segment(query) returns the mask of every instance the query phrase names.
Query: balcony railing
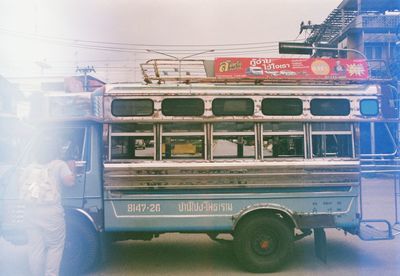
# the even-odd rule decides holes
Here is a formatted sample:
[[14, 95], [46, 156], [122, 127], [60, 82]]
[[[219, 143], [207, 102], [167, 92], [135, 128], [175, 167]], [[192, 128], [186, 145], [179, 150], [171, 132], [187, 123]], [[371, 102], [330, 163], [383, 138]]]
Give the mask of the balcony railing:
[[363, 14], [358, 16], [357, 16], [354, 21], [350, 24], [349, 28], [371, 28], [388, 29], [392, 29], [394, 32], [400, 23], [400, 15], [393, 15], [371, 14]]

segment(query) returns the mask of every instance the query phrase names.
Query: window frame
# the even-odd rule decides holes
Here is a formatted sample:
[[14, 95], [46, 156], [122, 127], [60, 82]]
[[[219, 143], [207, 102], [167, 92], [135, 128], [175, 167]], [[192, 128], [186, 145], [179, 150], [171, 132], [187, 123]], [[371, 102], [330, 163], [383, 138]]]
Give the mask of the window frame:
[[[379, 101], [376, 99], [362, 99], [361, 101], [360, 99], [359, 106], [360, 113], [362, 116], [369, 117], [373, 117], [378, 115], [379, 113]], [[365, 114], [363, 113], [363, 109], [362, 107], [364, 102], [372, 102], [376, 103], [376, 113], [372, 114]]]
[[[117, 117], [143, 117], [152, 116], [154, 113], [154, 102], [152, 99], [148, 98], [138, 98], [134, 99], [113, 99], [111, 102], [111, 112], [112, 116]], [[114, 103], [117, 102], [127, 102], [129, 101], [133, 102], [134, 101], [151, 102], [151, 113], [147, 114], [148, 113], [144, 114], [137, 115], [133, 114], [127, 115], [119, 115], [115, 114], [114, 109]]]
[[[160, 126], [159, 139], [160, 143], [159, 147], [160, 153], [160, 160], [166, 160], [164, 161], [175, 160], [201, 160], [206, 161], [207, 145], [206, 124], [202, 122], [195, 122], [195, 124], [200, 124], [202, 127], [202, 131], [191, 131], [185, 132], [175, 131], [171, 131], [165, 132], [164, 129], [164, 125], [169, 123], [168, 122], [159, 124]], [[164, 156], [162, 148], [163, 146], [164, 137], [200, 137], [202, 138], [203, 148], [200, 158], [196, 157], [172, 157], [172, 149], [171, 152], [171, 156], [170, 158], [166, 158], [166, 156]], [[188, 124], [188, 122], [178, 122], [180, 123], [175, 123], [177, 124], [181, 123], [184, 124]]]
[[[350, 130], [318, 130], [314, 131], [313, 128], [313, 124], [329, 124], [333, 122], [316, 122], [314, 123], [309, 123], [309, 130], [310, 136], [309, 134], [310, 143], [309, 141], [310, 153], [310, 158], [313, 159], [329, 158], [332, 159], [351, 159], [355, 158], [355, 140], [354, 142], [355, 132], [354, 123], [349, 122], [345, 122], [345, 124], [349, 124], [350, 128]], [[351, 156], [327, 156], [326, 153], [326, 147], [324, 156], [318, 156], [314, 155], [314, 151], [313, 138], [314, 134], [316, 136], [318, 135], [326, 138], [329, 135], [350, 135], [351, 149]]]
[[[263, 160], [268, 159], [268, 160], [273, 159], [279, 159], [286, 158], [295, 159], [293, 158], [302, 159], [306, 159], [307, 154], [306, 149], [307, 151], [307, 144], [306, 146], [307, 141], [306, 130], [306, 124], [305, 122], [295, 122], [300, 124], [302, 125], [302, 131], [298, 130], [292, 131], [294, 130], [283, 131], [285, 130], [277, 131], [267, 131], [269, 132], [264, 131], [264, 124], [267, 123], [275, 123], [273, 122], [262, 122], [261, 125], [261, 145], [262, 147], [261, 152], [261, 156]], [[280, 137], [284, 136], [301, 137], [303, 138], [303, 156], [286, 156], [278, 157], [280, 156], [274, 157], [275, 156], [267, 157], [264, 154], [264, 138], [267, 136], [276, 136]], [[279, 122], [275, 122], [278, 123], [286, 123], [281, 121]], [[296, 123], [292, 122], [290, 123]]]
[[[156, 131], [155, 124], [151, 123], [125, 123], [128, 124], [147, 124], [152, 125], [152, 132], [113, 132], [113, 125], [120, 124], [126, 124], [124, 123], [111, 123], [109, 124], [108, 125], [108, 156], [107, 161], [112, 161], [133, 160], [155, 160], [156, 156]], [[152, 137], [154, 142], [154, 145], [153, 154], [152, 158], [148, 157], [144, 157], [140, 158], [141, 157], [131, 158], [112, 158], [112, 138], [114, 137], [139, 137], [137, 138], [146, 137]]]
[[[263, 98], [261, 102], [261, 113], [265, 116], [299, 116], [303, 115], [304, 111], [303, 100], [299, 98]], [[292, 114], [272, 114], [268, 114], [265, 112], [264, 111], [264, 102], [269, 101], [273, 102], [286, 101], [284, 100], [289, 101], [300, 103], [301, 111], [300, 113]], [[281, 107], [283, 107], [282, 105]]]
[[[214, 125], [220, 123], [228, 123], [225, 121], [221, 121], [223, 122], [215, 122], [211, 124], [211, 133], [210, 137], [211, 137], [210, 141], [211, 151], [211, 160], [216, 160], [214, 159], [223, 160], [241, 159], [239, 160], [248, 159], [246, 160], [253, 159], [257, 159], [258, 146], [257, 145], [257, 123], [253, 121], [250, 122], [253, 126], [253, 130], [251, 131], [247, 130], [243, 131], [214, 131]], [[244, 157], [229, 157], [231, 156], [216, 157], [214, 153], [214, 143], [215, 137], [230, 137], [232, 136], [243, 137], [247, 137], [252, 136], [254, 139], [254, 155], [251, 157], [242, 156]], [[242, 123], [239, 121], [234, 121], [237, 123]], [[238, 151], [237, 154], [238, 156]]]
[[[218, 117], [229, 116], [253, 116], [255, 112], [255, 104], [253, 98], [248, 98], [244, 97], [238, 98], [229, 98], [221, 97], [217, 97], [213, 99], [211, 105], [211, 110], [213, 115]], [[237, 114], [232, 112], [228, 113], [219, 112], [215, 112], [216, 107], [215, 106], [216, 103], [220, 101], [235, 101], [239, 102], [240, 101], [244, 101], [244, 100], [249, 103], [251, 103], [252, 109], [251, 113], [249, 112], [248, 112], [241, 114]]]
[[[331, 116], [343, 117], [351, 115], [351, 101], [350, 99], [342, 98], [312, 98], [310, 102], [310, 111], [311, 115], [316, 116], [326, 117]], [[335, 102], [343, 101], [341, 102], [346, 102], [346, 106], [348, 103], [348, 112], [345, 114], [341, 113], [339, 114], [327, 113], [329, 114], [318, 113], [314, 113], [314, 112], [316, 108], [317, 107], [313, 108], [313, 103], [322, 102], [325, 101]], [[322, 106], [318, 105], [318, 109], [321, 109], [321, 107]]]
[[[161, 112], [163, 116], [180, 117], [199, 117], [204, 115], [205, 111], [205, 103], [203, 99], [199, 98], [166, 98], [161, 101]], [[197, 101], [202, 103], [202, 110], [201, 114], [185, 114], [181, 115], [181, 114], [176, 115], [170, 114], [165, 114], [164, 111], [164, 103], [168, 101], [183, 101], [181, 102], [188, 101]]]

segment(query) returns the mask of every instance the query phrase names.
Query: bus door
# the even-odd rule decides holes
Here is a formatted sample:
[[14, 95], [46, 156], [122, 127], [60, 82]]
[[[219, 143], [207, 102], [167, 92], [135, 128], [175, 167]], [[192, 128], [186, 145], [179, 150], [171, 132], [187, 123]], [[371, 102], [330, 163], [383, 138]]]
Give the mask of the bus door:
[[20, 196], [20, 188], [23, 182], [22, 176], [25, 168], [35, 160], [35, 149], [40, 143], [46, 150], [46, 145], [54, 145], [48, 149], [57, 150], [59, 154], [59, 158], [66, 161], [71, 160], [75, 160], [76, 164], [76, 181], [75, 186], [63, 189], [62, 193], [64, 205], [70, 207], [77, 208], [82, 206], [85, 188], [86, 173], [89, 167], [87, 160], [89, 145], [88, 146], [89, 136], [89, 128], [84, 126], [78, 127], [52, 128], [41, 131], [36, 135], [32, 134], [33, 139], [26, 147], [19, 161], [7, 171], [2, 174], [0, 180], [0, 236], [9, 241], [15, 244], [21, 244], [26, 243], [27, 239], [24, 223], [25, 204]]
[[84, 125], [72, 125], [74, 126], [54, 127], [46, 128], [37, 135], [31, 144], [25, 157], [19, 166], [22, 169], [31, 162], [35, 160], [34, 156], [36, 147], [43, 147], [43, 150], [49, 150], [56, 151], [55, 156], [58, 158], [67, 162], [75, 161], [75, 185], [71, 187], [66, 187], [62, 186], [61, 194], [63, 199], [63, 204], [70, 207], [82, 207], [85, 188], [86, 174], [89, 168], [88, 165], [90, 128]]
[[61, 158], [68, 162], [72, 160], [75, 162], [75, 185], [71, 187], [63, 187], [62, 193], [64, 205], [75, 207], [82, 207], [84, 202], [83, 202], [86, 180], [86, 175], [90, 168], [90, 164], [89, 160], [90, 156], [89, 152], [90, 146], [89, 144], [90, 140], [90, 128], [86, 126], [76, 126], [72, 127], [61, 128], [56, 135], [60, 149]]

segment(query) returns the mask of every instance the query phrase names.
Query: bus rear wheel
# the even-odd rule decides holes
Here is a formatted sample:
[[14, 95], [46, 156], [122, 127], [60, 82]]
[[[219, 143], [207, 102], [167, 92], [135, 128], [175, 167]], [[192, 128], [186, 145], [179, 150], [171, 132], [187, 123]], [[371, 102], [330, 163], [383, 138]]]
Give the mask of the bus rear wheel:
[[253, 272], [271, 272], [276, 270], [281, 267], [292, 253], [294, 244], [293, 235], [293, 229], [282, 219], [278, 217], [263, 215], [256, 215], [246, 219], [240, 223], [235, 231], [234, 240], [234, 247], [235, 253], [239, 261], [246, 270]]

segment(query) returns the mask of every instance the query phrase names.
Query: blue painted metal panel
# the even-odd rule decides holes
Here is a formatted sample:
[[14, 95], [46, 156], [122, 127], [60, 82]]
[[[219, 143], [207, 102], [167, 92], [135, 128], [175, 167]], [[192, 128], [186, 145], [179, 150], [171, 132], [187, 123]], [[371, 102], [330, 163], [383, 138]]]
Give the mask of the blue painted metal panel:
[[329, 191], [321, 192], [322, 187], [317, 187], [314, 192], [310, 192], [310, 188], [306, 188], [302, 191], [287, 193], [282, 187], [280, 192], [258, 193], [253, 192], [219, 193], [209, 191], [205, 193], [187, 193], [175, 192], [161, 193], [153, 192], [125, 194], [115, 194], [109, 193], [109, 199], [105, 200], [105, 226], [107, 231], [129, 231], [170, 232], [188, 231], [199, 232], [215, 231], [228, 232], [233, 230], [236, 217], [247, 209], [265, 206], [290, 210], [294, 214], [335, 214], [337, 227], [350, 227], [358, 224], [357, 213], [357, 202], [358, 186], [346, 191]]

